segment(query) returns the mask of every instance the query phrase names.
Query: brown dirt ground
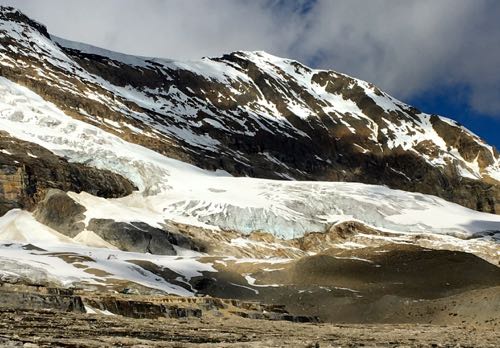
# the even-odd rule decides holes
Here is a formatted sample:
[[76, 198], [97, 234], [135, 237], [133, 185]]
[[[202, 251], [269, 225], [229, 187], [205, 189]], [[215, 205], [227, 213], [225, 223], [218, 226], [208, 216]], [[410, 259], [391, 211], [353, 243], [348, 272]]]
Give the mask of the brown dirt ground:
[[395, 324], [368, 325], [344, 324], [301, 324], [279, 321], [250, 320], [233, 316], [207, 316], [185, 320], [171, 319], [134, 319], [117, 316], [101, 316], [85, 314], [44, 311], [19, 311], [0, 309], [0, 346], [11, 347], [180, 347], [364, 347], [497, 347], [500, 340], [500, 331], [466, 326], [450, 326]]

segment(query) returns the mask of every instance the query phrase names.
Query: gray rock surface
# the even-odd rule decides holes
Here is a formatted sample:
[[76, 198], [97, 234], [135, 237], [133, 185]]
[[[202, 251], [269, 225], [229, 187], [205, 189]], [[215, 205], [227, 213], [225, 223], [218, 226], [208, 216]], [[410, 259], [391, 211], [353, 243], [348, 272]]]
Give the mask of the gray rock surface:
[[84, 230], [85, 226], [83, 221], [86, 208], [77, 203], [64, 192], [56, 189], [50, 189], [43, 200], [38, 204], [36, 209], [34, 212], [34, 217], [40, 222], [50, 227], [59, 232], [72, 238], [74, 237]]
[[121, 250], [127, 251], [165, 255], [176, 255], [176, 252], [168, 238], [168, 234], [164, 230], [150, 226], [146, 223], [138, 222], [127, 223], [125, 222], [118, 222], [108, 219], [90, 219], [87, 229], [94, 232], [106, 241], [117, 247]]

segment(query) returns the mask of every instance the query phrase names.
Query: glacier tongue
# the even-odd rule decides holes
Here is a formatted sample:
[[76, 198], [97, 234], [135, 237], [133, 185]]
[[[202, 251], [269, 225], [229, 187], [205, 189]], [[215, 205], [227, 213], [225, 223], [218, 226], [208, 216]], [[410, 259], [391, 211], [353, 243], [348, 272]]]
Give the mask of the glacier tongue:
[[179, 161], [168, 158], [148, 149], [125, 141], [98, 128], [72, 118], [52, 104], [45, 101], [35, 93], [4, 78], [0, 78], [0, 129], [20, 139], [36, 143], [72, 161], [84, 163], [121, 174], [134, 182], [140, 188], [139, 192], [121, 199], [105, 200], [84, 193], [71, 195], [87, 208], [87, 221], [93, 217], [104, 217], [122, 221], [142, 220], [157, 225], [168, 219], [180, 222], [248, 233], [255, 230], [262, 230], [286, 239], [298, 237], [310, 231], [323, 231], [333, 224], [348, 220], [356, 220], [379, 229], [412, 233], [443, 233], [466, 238], [478, 232], [500, 230], [500, 216], [477, 212], [432, 196], [389, 189], [385, 187], [354, 183], [326, 182], [294, 182], [232, 177], [223, 171], [210, 172]]

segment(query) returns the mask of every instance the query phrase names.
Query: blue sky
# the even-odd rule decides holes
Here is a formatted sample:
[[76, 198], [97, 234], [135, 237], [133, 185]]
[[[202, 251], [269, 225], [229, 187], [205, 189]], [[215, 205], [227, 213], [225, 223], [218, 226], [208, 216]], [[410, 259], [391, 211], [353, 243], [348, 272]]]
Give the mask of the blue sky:
[[131, 54], [179, 59], [194, 59], [206, 56], [217, 56], [237, 50], [263, 50], [279, 56], [293, 58], [313, 67], [336, 70], [373, 83], [392, 95], [429, 113], [435, 113], [455, 119], [500, 149], [500, 0], [421, 0], [417, 1], [381, 0], [196, 0], [189, 1], [171, 0], [0, 0], [0, 4], [17, 7], [33, 18], [47, 25], [50, 33], [61, 37]]
[[434, 113], [452, 118], [459, 122], [472, 131], [500, 150], [500, 113], [496, 115], [485, 115], [474, 110], [467, 102], [467, 91], [463, 87], [457, 86], [453, 86], [439, 91], [435, 91], [431, 93], [425, 93], [419, 96], [409, 98], [406, 102], [414, 106], [427, 113]]

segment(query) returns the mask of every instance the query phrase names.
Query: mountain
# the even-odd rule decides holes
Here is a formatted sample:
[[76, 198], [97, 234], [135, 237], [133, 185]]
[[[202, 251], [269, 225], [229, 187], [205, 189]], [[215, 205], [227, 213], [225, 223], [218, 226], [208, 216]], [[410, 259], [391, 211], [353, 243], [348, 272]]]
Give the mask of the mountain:
[[[433, 320], [436, 299], [443, 302], [471, 299], [471, 291], [489, 291], [499, 286], [500, 188], [500, 157], [495, 149], [452, 120], [435, 115], [429, 115], [399, 101], [366, 82], [336, 72], [311, 69], [295, 61], [259, 52], [235, 52], [221, 57], [182, 62], [124, 55], [50, 36], [46, 28], [13, 8], [1, 7], [0, 20], [0, 283], [19, 283], [103, 291], [131, 288], [146, 294], [202, 295], [282, 302], [304, 315], [321, 315], [324, 320], [338, 321], [340, 317], [320, 308], [330, 301], [339, 314], [353, 310], [350, 321], [388, 321], [403, 317], [407, 302], [423, 315], [410, 320]], [[464, 316], [471, 320], [469, 304], [463, 304]], [[436, 272], [431, 284], [425, 282], [431, 269]], [[390, 308], [402, 311], [391, 317]], [[385, 307], [390, 294], [393, 307]], [[495, 312], [485, 311], [485, 321]]]
[[282, 179], [360, 182], [385, 185], [392, 188], [435, 195], [476, 210], [496, 213], [500, 212], [500, 161], [498, 152], [469, 131], [450, 119], [426, 114], [393, 98], [371, 84], [336, 72], [311, 69], [296, 61], [275, 57], [263, 52], [235, 52], [221, 57], [182, 62], [169, 60], [128, 56], [50, 36], [45, 28], [17, 11], [4, 8], [1, 12], [1, 74], [12, 81], [27, 87], [56, 105], [68, 115], [96, 126], [129, 141], [149, 148], [164, 155], [210, 170], [221, 169], [237, 176]]

